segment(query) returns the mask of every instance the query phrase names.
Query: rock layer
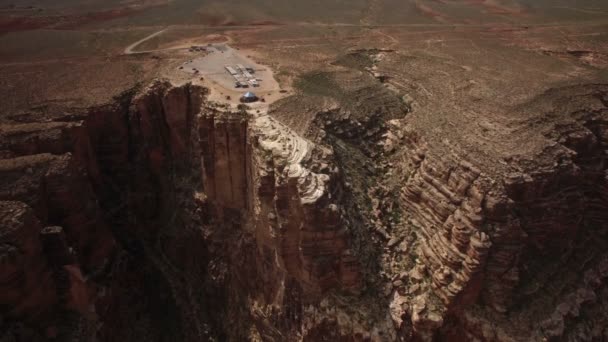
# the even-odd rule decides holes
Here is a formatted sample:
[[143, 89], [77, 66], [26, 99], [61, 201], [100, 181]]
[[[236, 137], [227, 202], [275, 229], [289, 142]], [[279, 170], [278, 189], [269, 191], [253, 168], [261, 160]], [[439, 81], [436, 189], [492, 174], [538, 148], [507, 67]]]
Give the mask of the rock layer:
[[392, 105], [358, 112], [337, 106], [320, 112], [305, 138], [264, 112], [254, 114], [205, 102], [205, 89], [192, 85], [175, 86], [167, 82], [157, 82], [144, 89], [124, 95], [106, 106], [49, 114], [45, 123], [31, 123], [27, 115], [2, 124], [0, 144], [0, 277], [3, 338], [99, 340], [306, 340], [475, 340], [508, 341], [553, 339], [589, 340], [605, 338], [608, 268], [606, 156], [608, 132], [607, 88], [597, 85], [551, 91], [526, 106], [543, 113], [542, 119], [520, 120], [508, 128], [514, 131], [533, 126], [540, 147], [527, 154], [494, 156], [495, 166], [447, 139], [440, 144], [427, 132], [418, 131], [402, 106], [384, 89], [376, 90]]
[[[603, 336], [599, 318], [585, 322], [579, 320], [579, 310], [584, 302], [591, 312], [603, 301], [600, 289], [585, 282], [577, 284], [575, 275], [587, 272], [597, 282], [602, 276], [606, 226], [606, 164], [605, 145], [607, 108], [597, 97], [603, 90], [591, 87], [592, 91], [572, 101], [569, 88], [560, 93], [570, 100], [569, 106], [557, 109], [560, 116], [546, 123], [541, 131], [548, 143], [534, 162], [524, 159], [508, 159], [513, 170], [502, 179], [481, 170], [474, 159], [465, 159], [457, 145], [447, 144], [440, 155], [436, 148], [427, 144], [423, 135], [415, 131], [405, 122], [394, 121], [383, 145], [393, 151], [395, 146], [404, 146], [392, 157], [399, 159], [400, 202], [407, 215], [407, 228], [416, 233], [415, 249], [416, 264], [408, 273], [404, 291], [414, 304], [409, 314], [414, 331], [422, 338], [430, 339], [434, 337], [497, 340], [539, 340], [543, 338], [571, 338], [575, 334], [586, 340]], [[554, 93], [537, 100], [545, 105], [556, 98]], [[554, 305], [560, 307], [555, 311], [547, 311]], [[533, 322], [545, 322], [541, 325], [532, 325]]]

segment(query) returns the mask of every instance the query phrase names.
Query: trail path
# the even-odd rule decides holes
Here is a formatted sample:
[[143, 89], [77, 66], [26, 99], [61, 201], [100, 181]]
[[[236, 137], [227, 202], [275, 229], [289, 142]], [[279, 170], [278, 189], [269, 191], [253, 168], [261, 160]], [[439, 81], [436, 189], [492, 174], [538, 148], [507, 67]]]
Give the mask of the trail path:
[[[336, 23], [332, 24], [316, 23], [304, 23], [277, 25], [277, 27], [292, 26], [308, 26], [331, 27], [366, 27], [375, 29], [388, 28], [419, 28], [423, 27], [434, 28], [445, 28], [445, 32], [450, 32], [457, 28], [463, 27], [485, 29], [496, 27], [496, 24], [447, 24], [443, 23], [433, 24], [368, 24], [364, 19], [363, 23], [357, 24], [352, 24]], [[208, 26], [200, 25], [178, 25], [167, 27], [148, 36], [130, 45], [124, 50], [124, 54], [140, 54], [183, 49], [186, 47], [181, 46], [150, 50], [135, 51], [135, 48], [141, 44], [171, 29], [195, 29], [208, 28]], [[581, 23], [562, 23], [558, 22], [552, 23], [543, 23], [535, 24], [533, 23], [522, 25], [529, 28], [563, 28], [577, 26], [592, 26], [607, 23], [604, 20]], [[234, 29], [258, 29], [261, 27], [254, 25], [242, 25], [240, 26], [227, 26], [227, 28]], [[392, 41], [396, 38], [383, 32], [380, 32]], [[516, 25], [511, 28], [518, 28], [520, 25]]]

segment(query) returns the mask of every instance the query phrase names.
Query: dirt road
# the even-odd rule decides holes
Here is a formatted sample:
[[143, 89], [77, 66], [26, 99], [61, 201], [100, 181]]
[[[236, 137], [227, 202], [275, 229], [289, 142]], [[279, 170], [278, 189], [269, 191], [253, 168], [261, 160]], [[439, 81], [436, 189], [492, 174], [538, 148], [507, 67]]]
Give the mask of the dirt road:
[[[167, 49], [154, 50], [140, 51], [133, 51], [137, 46], [155, 37], [160, 35], [169, 29], [170, 28], [165, 28], [148, 36], [134, 43], [129, 46], [124, 50], [124, 54], [139, 54], [146, 53], [155, 52], [163, 50], [169, 50]], [[176, 49], [174, 48], [168, 48], [171, 49]]]

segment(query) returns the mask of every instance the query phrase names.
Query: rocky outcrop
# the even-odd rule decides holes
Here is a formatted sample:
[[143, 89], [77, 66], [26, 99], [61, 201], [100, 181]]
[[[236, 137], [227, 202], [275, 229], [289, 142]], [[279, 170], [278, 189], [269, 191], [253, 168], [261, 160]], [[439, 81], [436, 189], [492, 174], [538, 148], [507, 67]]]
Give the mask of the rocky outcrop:
[[[126, 94], [107, 106], [85, 109], [67, 109], [63, 112], [47, 115], [47, 123], [28, 122], [29, 115], [16, 116], [18, 122], [2, 122], [0, 146], [1, 153], [0, 172], [5, 180], [0, 187], [0, 199], [10, 204], [6, 219], [25, 217], [17, 230], [6, 224], [6, 253], [11, 264], [6, 266], [6, 293], [17, 293], [2, 300], [2, 316], [27, 322], [27, 327], [2, 329], [15, 336], [23, 336], [24, 331], [40, 331], [39, 337], [88, 339], [95, 335], [102, 339], [130, 339], [128, 330], [112, 330], [120, 324], [115, 318], [132, 321], [134, 316], [172, 308], [165, 296], [152, 300], [147, 299], [151, 289], [164, 291], [166, 280], [161, 276], [149, 284], [147, 279], [158, 277], [155, 263], [144, 257], [149, 244], [140, 242], [155, 236], [160, 229], [157, 215], [148, 213], [161, 191], [169, 192], [174, 186], [159, 187], [172, 175], [167, 169], [189, 165], [191, 152], [189, 122], [204, 93], [187, 87], [175, 88], [163, 82], [153, 85], [138, 97]], [[151, 324], [147, 329], [151, 340], [159, 338], [162, 327], [154, 328]], [[125, 297], [139, 298], [139, 305], [125, 306]], [[141, 296], [134, 293], [143, 286]]]
[[484, 219], [482, 213], [485, 194], [481, 189], [482, 185], [477, 181], [480, 171], [466, 161], [455, 156], [439, 159], [426, 154], [423, 147], [412, 144], [416, 138], [410, 139], [408, 148], [412, 151], [409, 162], [412, 168], [409, 172], [409, 176], [402, 191], [402, 200], [406, 207], [413, 211], [409, 223], [419, 228], [416, 233], [425, 240], [420, 246], [420, 258], [431, 281], [430, 286], [443, 303], [448, 306], [458, 300], [467, 301], [475, 300], [475, 294], [465, 292], [474, 281], [486, 259], [491, 242], [487, 234], [481, 230]]
[[69, 248], [61, 227], [48, 227], [43, 229], [33, 210], [22, 202], [2, 201], [0, 205], [0, 213], [3, 230], [1, 235], [2, 251], [2, 279], [3, 293], [0, 301], [4, 307], [9, 308], [2, 314], [10, 320], [24, 320], [41, 328], [40, 334], [34, 334], [31, 339], [53, 338], [70, 333], [69, 318], [65, 319], [65, 311], [70, 310], [86, 317], [91, 310], [90, 288], [86, 283], [79, 265], [76, 261]]
[[3, 313], [8, 316], [23, 317], [33, 321], [40, 320], [50, 313], [59, 300], [58, 292], [53, 284], [53, 271], [44, 253], [40, 235], [42, 228], [32, 209], [22, 202], [0, 201], [2, 229], [2, 294], [1, 301], [3, 306], [10, 309]]
[[[357, 259], [348, 249], [348, 237], [338, 201], [340, 192], [337, 169], [331, 165], [332, 152], [297, 135], [290, 129], [267, 115], [251, 115], [245, 112], [232, 112], [208, 107], [200, 118], [201, 155], [205, 193], [220, 217], [237, 216], [242, 218], [241, 227], [243, 234], [254, 240], [251, 253], [255, 259], [255, 272], [243, 281], [256, 283], [241, 291], [247, 293], [261, 312], [253, 312], [252, 316], [262, 319], [266, 311], [274, 307], [272, 319], [296, 329], [303, 316], [300, 305], [317, 302], [330, 289], [339, 288], [355, 292], [361, 287]], [[256, 327], [253, 331], [273, 329]]]
[[[289, 129], [266, 115], [255, 119], [252, 133], [256, 155], [254, 162], [253, 180], [259, 180], [260, 186], [252, 191], [260, 196], [254, 199], [254, 209], [259, 211], [256, 221], [256, 235], [261, 238], [260, 245], [276, 251], [280, 266], [290, 275], [302, 283], [305, 294], [322, 293], [336, 286], [356, 290], [358, 281], [356, 261], [348, 249], [346, 227], [341, 219], [342, 214], [336, 200], [339, 194], [337, 169], [326, 163], [331, 163], [331, 150], [318, 146], [296, 135]], [[311, 165], [313, 156], [316, 156], [317, 172], [310, 170], [316, 167]]]
[[[15, 157], [0, 161], [0, 172], [6, 181], [0, 188], [0, 197], [11, 211], [5, 213], [6, 220], [19, 218], [20, 224], [3, 225], [8, 245], [13, 246], [7, 250], [19, 272], [11, 275], [11, 280], [6, 283], [6, 293], [26, 291], [19, 297], [5, 298], [2, 302], [3, 307], [12, 308], [2, 314], [12, 318], [26, 318], [28, 322], [35, 324], [49, 337], [69, 334], [74, 320], [64, 313], [70, 311], [88, 315], [91, 303], [90, 296], [92, 289], [86, 284], [83, 274], [98, 271], [105, 266], [114, 248], [114, 240], [102, 218], [100, 209], [86, 175], [71, 152], [63, 150], [65, 154], [59, 155], [44, 153]], [[46, 225], [62, 225], [58, 228], [42, 228]], [[43, 152], [31, 147], [32, 153]], [[61, 146], [57, 141], [54, 146]], [[64, 228], [68, 234], [63, 235]], [[49, 146], [41, 145], [43, 149]]]
[[[88, 109], [86, 114], [68, 113], [53, 117], [49, 123], [7, 123], [2, 132], [0, 171], [4, 179], [0, 192], [6, 219], [12, 222], [3, 237], [3, 274], [6, 297], [2, 297], [3, 315], [28, 322], [29, 326], [47, 336], [71, 336], [78, 339], [125, 340], [144, 337], [148, 340], [162, 340], [165, 336], [186, 340], [198, 340], [227, 335], [236, 339], [257, 334], [280, 336], [288, 330], [301, 335], [304, 305], [316, 305], [331, 290], [359, 291], [360, 277], [357, 259], [349, 249], [347, 231], [340, 204], [339, 170], [332, 165], [332, 151], [302, 138], [268, 116], [256, 117], [203, 104], [205, 90], [191, 85], [176, 87], [166, 82], [157, 82], [135, 94], [126, 94], [107, 106]], [[245, 328], [232, 331], [223, 325], [242, 318]], [[120, 328], [127, 322], [135, 321], [135, 317], [146, 317], [129, 330]], [[156, 324], [168, 311], [172, 313], [166, 325]], [[26, 279], [27, 287], [18, 287], [16, 281]], [[268, 324], [267, 317], [273, 317], [276, 322]]]
[[[398, 164], [398, 183], [402, 184], [400, 203], [407, 216], [406, 231], [415, 232], [416, 238], [407, 250], [415, 259], [413, 266], [400, 278], [406, 280], [396, 303], [407, 303], [405, 311], [393, 318], [399, 326], [403, 317], [410, 317], [415, 334], [424, 339], [432, 339], [439, 330], [444, 338], [457, 338], [463, 334], [469, 339], [502, 340], [535, 340], [543, 338], [572, 338], [572, 333], [585, 340], [601, 337], [600, 318], [584, 322], [580, 320], [579, 308], [586, 306], [591, 311], [603, 301], [600, 288], [576, 281], [574, 274], [586, 273], [599, 284], [605, 245], [606, 169], [604, 152], [606, 109], [593, 93], [583, 95], [567, 107], [555, 110], [571, 111], [546, 124], [540, 132], [549, 141], [534, 161], [510, 159], [516, 169], [502, 180], [474, 166], [475, 160], [463, 158], [458, 146], [447, 144], [440, 155], [436, 147], [427, 145], [422, 134], [415, 132], [403, 121], [393, 121], [382, 145]], [[548, 311], [549, 303], [554, 303], [560, 310]], [[532, 322], [545, 322], [540, 327]]]
[[246, 211], [249, 205], [248, 183], [252, 182], [248, 178], [250, 170], [250, 150], [247, 145], [248, 125], [248, 120], [245, 113], [226, 114], [210, 108], [207, 113], [199, 117], [199, 130], [203, 185], [207, 196], [212, 202], [217, 203], [220, 207]]
[[606, 337], [607, 271], [606, 207], [607, 91], [600, 85], [547, 93], [529, 106], [545, 113], [544, 119], [517, 120], [513, 132], [535, 126], [535, 147], [528, 154], [491, 156], [498, 166], [446, 139], [441, 142], [417, 129], [400, 102], [381, 89], [377, 92], [390, 100], [386, 110], [372, 106], [367, 113], [334, 106], [308, 121], [308, 133], [303, 137], [265, 112], [257, 113], [206, 103], [204, 89], [193, 85], [175, 86], [167, 82], [156, 82], [144, 89], [126, 94], [107, 106], [49, 114], [47, 123], [28, 123], [29, 115], [2, 124], [0, 147], [0, 282], [0, 309], [3, 337], [35, 340], [70, 338], [76, 340], [277, 340], [472, 340], [509, 341], [553, 339], [598, 340]]

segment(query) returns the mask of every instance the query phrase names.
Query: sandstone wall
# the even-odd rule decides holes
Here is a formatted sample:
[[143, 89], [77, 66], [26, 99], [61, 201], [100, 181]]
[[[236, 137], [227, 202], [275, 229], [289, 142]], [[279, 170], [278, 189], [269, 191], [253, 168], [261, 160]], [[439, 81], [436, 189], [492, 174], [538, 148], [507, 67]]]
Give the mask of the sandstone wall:
[[40, 338], [59, 336], [83, 340], [131, 340], [138, 337], [147, 340], [198, 340], [225, 335], [235, 340], [257, 335], [274, 336], [275, 340], [303, 335], [304, 305], [316, 306], [327, 293], [336, 290], [358, 291], [360, 287], [359, 265], [348, 247], [348, 237], [339, 202], [341, 187], [330, 149], [313, 144], [270, 118], [228, 112], [204, 104], [205, 89], [189, 85], [177, 87], [165, 82], [156, 82], [136, 93], [126, 94], [107, 106], [57, 114], [47, 123], [8, 123], [2, 128], [0, 173], [5, 181], [0, 186], [1, 211], [3, 220], [1, 240], [3, 265], [0, 272], [3, 279], [2, 316], [27, 322], [26, 328], [10, 323], [6, 334], [21, 337], [26, 330]]
[[[234, 278], [243, 283], [228, 285], [240, 289], [240, 296], [253, 311], [249, 313], [254, 321], [272, 317], [273, 322], [268, 326], [258, 326], [254, 329], [270, 334], [280, 334], [281, 329], [294, 329], [294, 339], [299, 333], [302, 316], [301, 307], [306, 302], [315, 304], [330, 289], [358, 290], [360, 279], [356, 258], [349, 252], [344, 222], [341, 218], [342, 213], [333, 195], [339, 190], [338, 176], [331, 163], [331, 150], [318, 146], [296, 135], [292, 130], [269, 117], [207, 108], [199, 120], [203, 182], [206, 195], [218, 216], [225, 221], [239, 217], [243, 219], [238, 224], [242, 239], [247, 241], [251, 250], [233, 258], [240, 259], [249, 256], [254, 260], [240, 261], [247, 270], [236, 267], [229, 271], [237, 273]], [[234, 229], [224, 225], [222, 229]]]
[[[559, 120], [548, 121], [540, 132], [549, 142], [535, 161], [513, 161], [521, 171], [508, 173], [504, 180], [483, 172], [474, 166], [476, 160], [464, 158], [457, 146], [447, 147], [441, 152], [427, 145], [422, 133], [413, 131], [404, 121], [394, 121], [382, 144], [388, 151], [398, 150], [392, 157], [401, 184], [400, 203], [406, 214], [407, 225], [417, 236], [408, 252], [417, 262], [402, 278], [405, 286], [398, 295], [402, 318], [409, 318], [417, 335], [425, 340], [437, 337], [460, 340], [480, 339], [493, 341], [538, 340], [545, 338], [578, 338], [586, 340], [601, 338], [606, 332], [601, 327], [604, 315], [596, 313], [605, 300], [604, 286], [600, 285], [604, 275], [606, 218], [606, 109], [590, 95], [588, 102], [594, 109], [582, 108], [563, 113]], [[582, 318], [582, 313], [595, 314], [595, 318]], [[584, 273], [587, 280], [580, 282]]]

